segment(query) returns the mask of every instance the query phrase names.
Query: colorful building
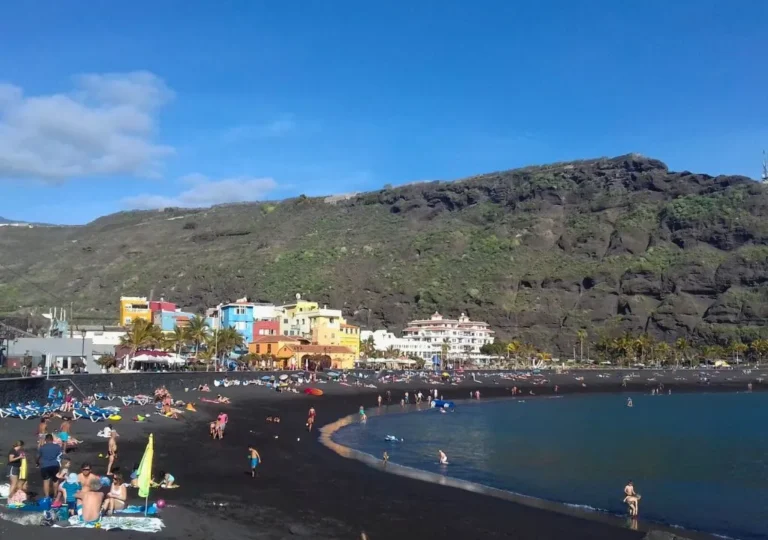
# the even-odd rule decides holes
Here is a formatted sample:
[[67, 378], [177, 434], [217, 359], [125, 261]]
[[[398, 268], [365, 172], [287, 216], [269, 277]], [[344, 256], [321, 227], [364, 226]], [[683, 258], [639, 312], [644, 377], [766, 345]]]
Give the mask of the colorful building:
[[341, 324], [341, 338], [340, 343], [341, 345], [350, 349], [354, 352], [356, 359], [360, 354], [360, 328], [357, 326], [348, 324], [345, 322]]
[[248, 348], [249, 353], [259, 355], [276, 355], [280, 349], [287, 345], [296, 345], [308, 342], [299, 338], [287, 336], [273, 335], [257, 337], [255, 341], [249, 343]]
[[173, 311], [164, 311], [166, 310], [153, 311], [153, 322], [156, 326], [160, 327], [163, 332], [173, 332], [176, 326], [183, 328], [189, 325], [191, 319], [196, 316], [194, 313], [186, 312], [177, 309]]
[[254, 326], [253, 335], [255, 340], [262, 336], [272, 336], [281, 335], [280, 330], [280, 321], [276, 318], [271, 320], [258, 320], [254, 322]]
[[488, 323], [479, 321], [472, 321], [463, 313], [456, 319], [446, 319], [437, 312], [429, 319], [411, 321], [403, 331], [403, 339], [421, 344], [431, 344], [432, 352], [422, 352], [422, 357], [426, 359], [431, 358], [436, 354], [442, 355], [443, 348], [446, 348], [446, 359], [478, 359], [482, 357], [480, 349], [483, 345], [493, 343], [493, 332]]
[[315, 364], [324, 369], [349, 369], [353, 368], [357, 357], [353, 351], [347, 347], [339, 346], [326, 346], [315, 344], [287, 343], [277, 353], [277, 359], [281, 362], [284, 367], [294, 367], [302, 369], [310, 367], [309, 364]]
[[[242, 298], [233, 303], [221, 304], [206, 313], [209, 326], [214, 330], [225, 328], [234, 328], [243, 336], [246, 343], [252, 343], [255, 337], [254, 332], [257, 322], [273, 321], [276, 317], [275, 306], [271, 304], [256, 303], [248, 301], [247, 298]], [[275, 325], [266, 325], [265, 328], [275, 328]]]
[[130, 326], [135, 319], [142, 319], [152, 323], [152, 313], [146, 297], [130, 297], [124, 296], [120, 298], [120, 315], [119, 326]]

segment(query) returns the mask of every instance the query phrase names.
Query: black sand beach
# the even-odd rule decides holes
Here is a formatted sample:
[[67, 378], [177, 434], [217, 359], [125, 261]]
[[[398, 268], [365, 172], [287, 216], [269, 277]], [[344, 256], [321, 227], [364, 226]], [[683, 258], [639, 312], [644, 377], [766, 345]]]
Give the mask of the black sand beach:
[[[198, 410], [176, 421], [152, 415], [150, 423], [136, 424], [127, 419], [142, 409], [126, 407], [123, 420], [115, 425], [121, 435], [119, 465], [126, 474], [141, 459], [149, 432], [155, 435], [155, 469], [173, 473], [181, 487], [175, 490], [153, 490], [151, 499], [165, 498], [169, 506], [161, 515], [167, 527], [156, 538], [195, 538], [272, 539], [300, 537], [358, 539], [364, 531], [370, 540], [414, 538], [621, 539], [642, 538], [647, 532], [631, 530], [615, 522], [580, 517], [394, 475], [334, 453], [317, 441], [317, 429], [310, 435], [304, 427], [309, 406], [317, 409], [317, 428], [355, 412], [360, 406], [375, 407], [377, 395], [391, 389], [394, 399], [406, 390], [428, 390], [426, 383], [379, 385], [379, 389], [323, 384], [324, 396], [316, 397], [271, 391], [257, 386], [223, 388], [220, 392], [233, 400], [232, 406], [200, 403], [198, 392], [176, 393], [173, 398], [197, 402]], [[556, 384], [560, 393], [646, 391], [661, 382], [674, 391], [744, 391], [749, 381], [759, 390], [761, 373], [719, 372], [708, 386], [699, 383], [692, 372], [666, 372], [659, 376], [647, 371], [623, 389], [617, 376], [603, 380], [596, 371], [547, 376], [550, 382], [545, 386], [532, 386], [528, 383], [482, 379], [480, 383], [466, 381], [457, 386], [440, 385], [440, 391], [446, 398], [462, 399], [468, 396], [468, 389], [479, 389], [485, 398], [509, 396], [511, 385], [541, 395], [553, 392]], [[74, 422], [72, 432], [86, 443], [71, 455], [75, 468], [89, 461], [97, 473], [103, 473], [107, 462], [97, 454], [106, 454], [106, 440], [94, 436], [105, 424], [82, 421]], [[107, 533], [95, 530], [25, 527], [0, 519], [0, 538], [95, 538]], [[0, 444], [3, 467], [12, 441], [20, 438], [33, 448], [37, 422], [4, 419], [0, 421]], [[208, 423], [219, 411], [226, 411], [231, 418], [224, 441], [211, 441], [208, 435]], [[255, 444], [264, 459], [257, 479], [250, 478], [246, 456], [248, 444]], [[39, 491], [41, 483], [32, 460], [30, 470], [30, 491]], [[113, 532], [128, 538], [146, 537], [146, 533]], [[281, 424], [266, 423], [266, 416], [280, 415]]]

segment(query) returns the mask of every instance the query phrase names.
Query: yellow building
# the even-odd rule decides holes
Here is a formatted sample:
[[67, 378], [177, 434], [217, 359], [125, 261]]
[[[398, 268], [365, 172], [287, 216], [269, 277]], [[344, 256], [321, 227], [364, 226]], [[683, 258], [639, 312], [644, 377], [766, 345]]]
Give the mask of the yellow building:
[[142, 319], [151, 323], [153, 321], [149, 303], [146, 297], [120, 297], [120, 320], [119, 324], [122, 326], [127, 326], [132, 324], [133, 320], [138, 319]]
[[354, 351], [355, 357], [359, 357], [360, 351], [360, 328], [357, 326], [348, 324], [344, 321], [341, 325], [341, 336], [340, 345], [344, 346]]

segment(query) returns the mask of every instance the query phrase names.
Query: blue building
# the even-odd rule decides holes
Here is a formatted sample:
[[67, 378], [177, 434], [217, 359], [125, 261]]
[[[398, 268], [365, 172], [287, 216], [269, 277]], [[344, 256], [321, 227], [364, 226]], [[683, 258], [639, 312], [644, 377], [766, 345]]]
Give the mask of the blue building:
[[180, 327], [184, 327], [188, 325], [191, 319], [195, 317], [195, 314], [178, 310], [172, 311], [167, 311], [163, 310], [153, 312], [153, 322], [156, 326], [160, 327], [163, 332], [172, 332], [176, 326]]
[[254, 327], [254, 304], [235, 302], [237, 303], [226, 304], [219, 306], [221, 328], [234, 328], [244, 337], [246, 345], [254, 341], [253, 331]]

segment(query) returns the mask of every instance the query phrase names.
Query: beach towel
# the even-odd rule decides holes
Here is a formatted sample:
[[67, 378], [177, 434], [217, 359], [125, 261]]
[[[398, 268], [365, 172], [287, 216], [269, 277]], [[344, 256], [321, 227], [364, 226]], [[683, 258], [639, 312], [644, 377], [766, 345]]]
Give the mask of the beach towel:
[[[164, 527], [162, 520], [155, 517], [136, 517], [108, 516], [101, 519], [98, 528], [105, 530], [117, 529], [134, 531], [138, 532], [155, 533], [160, 532]], [[95, 524], [83, 522], [78, 516], [74, 516], [69, 519], [67, 527], [76, 528], [96, 528]], [[60, 527], [58, 524], [53, 527]]]

